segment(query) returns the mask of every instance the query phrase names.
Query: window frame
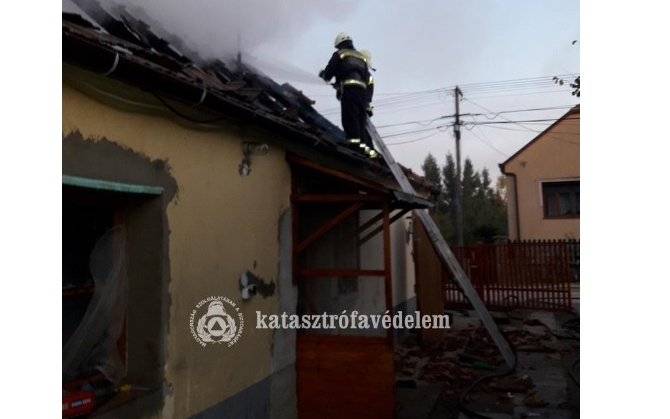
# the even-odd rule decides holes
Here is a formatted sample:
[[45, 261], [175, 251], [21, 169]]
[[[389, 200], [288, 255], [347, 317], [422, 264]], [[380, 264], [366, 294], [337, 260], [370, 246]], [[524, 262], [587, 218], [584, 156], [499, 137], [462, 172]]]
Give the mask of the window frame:
[[[130, 414], [158, 412], [163, 401], [162, 387], [166, 362], [164, 349], [168, 319], [163, 300], [166, 283], [162, 266], [165, 260], [165, 213], [163, 191], [162, 187], [129, 184], [63, 175], [63, 204], [82, 204], [101, 203], [113, 210], [113, 225], [123, 225], [127, 232], [124, 247], [129, 257], [124, 260], [124, 269], [128, 279], [127, 297], [128, 301], [120, 337], [116, 345], [126, 369], [125, 381], [144, 389], [119, 392], [91, 412], [91, 417], [106, 417], [111, 411], [117, 417], [125, 417]], [[85, 376], [63, 383], [63, 390], [76, 390], [86, 383], [90, 384], [105, 380], [104, 375], [97, 374], [93, 376]], [[139, 411], [130, 400], [143, 398], [142, 406]], [[148, 295], [153, 295], [152, 304], [144, 303]]]
[[[580, 179], [571, 179], [567, 180], [542, 181], [540, 186], [542, 199], [543, 215], [543, 219], [580, 219], [580, 213], [579, 197], [580, 189]], [[568, 193], [569, 205], [569, 213], [565, 214], [560, 214], [561, 202], [561, 196]], [[558, 214], [549, 214], [552, 207]]]

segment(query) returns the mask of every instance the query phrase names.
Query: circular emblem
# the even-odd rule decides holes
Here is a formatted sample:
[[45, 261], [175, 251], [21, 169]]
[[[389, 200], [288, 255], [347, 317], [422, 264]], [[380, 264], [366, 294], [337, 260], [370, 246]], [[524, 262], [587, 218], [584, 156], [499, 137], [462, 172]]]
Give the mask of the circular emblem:
[[190, 315], [190, 326], [191, 334], [198, 344], [204, 347], [208, 344], [221, 344], [226, 343], [228, 347], [234, 345], [238, 340], [242, 332], [244, 324], [242, 313], [239, 311], [239, 307], [232, 301], [226, 297], [220, 296], [210, 296], [200, 301]]

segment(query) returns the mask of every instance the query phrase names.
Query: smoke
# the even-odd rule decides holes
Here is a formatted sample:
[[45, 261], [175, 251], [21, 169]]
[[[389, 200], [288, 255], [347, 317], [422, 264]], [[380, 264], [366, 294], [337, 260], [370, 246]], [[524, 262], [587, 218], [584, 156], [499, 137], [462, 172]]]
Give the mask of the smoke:
[[197, 52], [204, 59], [231, 57], [240, 52], [251, 54], [261, 45], [280, 49], [287, 48], [310, 26], [322, 20], [338, 21], [355, 8], [355, 0], [323, 1], [297, 0], [163, 0], [101, 0], [101, 4], [108, 10], [118, 10], [123, 7], [134, 16], [145, 21], [155, 29], [161, 28], [181, 39], [188, 48]]
[[328, 83], [313, 73], [305, 70], [272, 57], [259, 57], [254, 55], [242, 54], [242, 60], [244, 64], [268, 74], [272, 77], [281, 80], [289, 80], [293, 83], [294, 82], [305, 84], [323, 86], [328, 86]]

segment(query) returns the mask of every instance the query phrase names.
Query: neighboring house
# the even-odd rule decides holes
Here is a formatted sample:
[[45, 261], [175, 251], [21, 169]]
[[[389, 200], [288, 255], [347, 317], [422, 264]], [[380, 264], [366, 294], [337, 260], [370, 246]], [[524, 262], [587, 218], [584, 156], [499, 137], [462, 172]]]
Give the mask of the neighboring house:
[[428, 207], [432, 187], [418, 176], [410, 177], [420, 197], [403, 194], [386, 166], [340, 146], [343, 133], [313, 110], [310, 100], [288, 85], [280, 85], [240, 62], [235, 69], [221, 62], [193, 62], [141, 21], [127, 13], [112, 15], [92, 2], [80, 2], [86, 13], [63, 13], [62, 156], [63, 184], [63, 385], [67, 395], [94, 386], [101, 406], [93, 416], [104, 418], [162, 418], [169, 419], [226, 417], [271, 418], [347, 417], [354, 410], [372, 418], [393, 417], [396, 408], [392, 331], [362, 330], [351, 333], [332, 330], [302, 332], [256, 328], [261, 315], [353, 312], [372, 314], [416, 308], [413, 250], [408, 235], [410, 210]]
[[559, 239], [579, 239], [580, 235], [580, 109], [578, 104], [499, 166], [502, 172], [507, 178], [507, 198], [509, 238], [515, 240]]

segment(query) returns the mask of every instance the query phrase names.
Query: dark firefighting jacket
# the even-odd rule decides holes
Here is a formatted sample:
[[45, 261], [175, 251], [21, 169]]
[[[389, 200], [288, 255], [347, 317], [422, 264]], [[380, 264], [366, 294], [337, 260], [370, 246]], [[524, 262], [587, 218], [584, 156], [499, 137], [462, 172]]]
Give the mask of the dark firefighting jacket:
[[334, 87], [340, 91], [342, 88], [350, 86], [357, 86], [367, 90], [370, 77], [367, 63], [364, 55], [352, 48], [341, 48], [332, 55], [323, 73], [323, 79], [328, 81], [335, 77], [335, 83]]

